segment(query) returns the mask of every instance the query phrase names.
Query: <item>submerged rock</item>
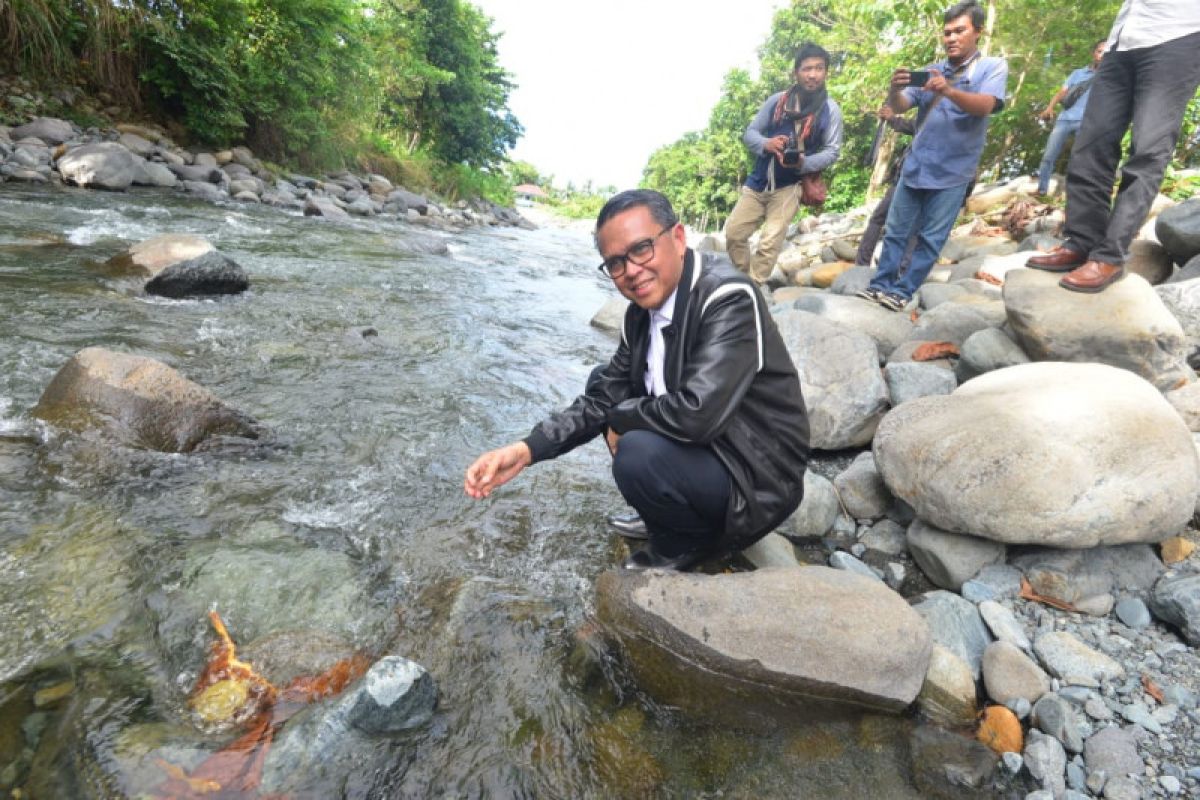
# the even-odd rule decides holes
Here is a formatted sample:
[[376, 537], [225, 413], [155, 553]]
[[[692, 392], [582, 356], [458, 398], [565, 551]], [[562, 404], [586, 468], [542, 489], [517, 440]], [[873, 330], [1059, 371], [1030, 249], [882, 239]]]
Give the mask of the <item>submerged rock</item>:
[[128, 445], [169, 452], [190, 452], [207, 439], [224, 436], [258, 439], [263, 431], [250, 417], [226, 405], [208, 390], [194, 383], [163, 363], [144, 357], [92, 347], [80, 351], [61, 368], [44, 391], [33, 413], [36, 417], [72, 430], [102, 428]]
[[213, 251], [188, 260], [176, 263], [167, 267], [145, 284], [145, 291], [150, 294], [173, 298], [179, 298], [191, 296], [239, 294], [249, 289], [249, 280], [241, 266], [223, 254]]
[[776, 715], [780, 704], [814, 715], [864, 708], [900, 712], [915, 699], [927, 674], [931, 645], [928, 627], [904, 600], [880, 581], [815, 565], [712, 576], [660, 571], [603, 573], [597, 583], [597, 617], [621, 644], [638, 683], [660, 701], [718, 715], [736, 713]]
[[171, 265], [194, 259], [214, 251], [215, 247], [207, 240], [202, 237], [191, 234], [163, 234], [143, 241], [136, 244], [105, 262], [105, 267], [114, 272], [135, 274], [147, 278], [152, 278]]

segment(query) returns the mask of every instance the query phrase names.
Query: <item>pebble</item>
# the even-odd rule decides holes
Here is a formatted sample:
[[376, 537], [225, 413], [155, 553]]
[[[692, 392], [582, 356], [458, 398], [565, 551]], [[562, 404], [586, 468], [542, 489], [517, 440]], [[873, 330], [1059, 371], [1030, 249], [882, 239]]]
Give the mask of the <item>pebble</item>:
[[1179, 710], [1177, 706], [1168, 704], [1155, 709], [1151, 715], [1154, 720], [1165, 726], [1169, 726], [1174, 723], [1178, 715]]
[[865, 545], [860, 542], [851, 546], [850, 550], [851, 554], [860, 559], [865, 555], [867, 548]]
[[1181, 782], [1176, 778], [1172, 776], [1162, 776], [1158, 781], [1160, 786], [1169, 794], [1173, 795], [1179, 793], [1182, 788]]
[[1115, 611], [1117, 617], [1127, 626], [1134, 629], [1142, 629], [1149, 625], [1151, 621], [1150, 613], [1146, 605], [1139, 597], [1125, 597], [1116, 604]]
[[1111, 719], [1113, 714], [1106, 704], [1098, 698], [1092, 698], [1087, 701], [1084, 708], [1086, 714], [1091, 718], [1102, 721]]
[[1021, 754], [1014, 752], [1006, 752], [1002, 754], [1002, 761], [1005, 769], [1009, 774], [1014, 775], [1018, 774], [1023, 766], [1024, 760]]
[[829, 557], [829, 563], [831, 567], [838, 569], [856, 573], [879, 581], [879, 577], [872, 568], [849, 553], [841, 551], [836, 551]]
[[898, 590], [902, 585], [906, 577], [906, 570], [903, 564], [895, 562], [890, 562], [885, 566], [884, 577], [886, 584], [893, 589]]
[[1125, 776], [1115, 775], [1108, 780], [1104, 787], [1104, 797], [1108, 800], [1141, 800], [1141, 794], [1137, 782]]
[[1066, 776], [1067, 784], [1071, 790], [1078, 792], [1086, 792], [1086, 775], [1082, 766], [1073, 761], [1067, 764], [1066, 771]]
[[1101, 793], [1107, 781], [1108, 775], [1106, 770], [1098, 769], [1089, 773], [1086, 780], [1087, 789], [1094, 795], [1099, 796]]
[[1023, 697], [1015, 697], [1008, 700], [1005, 704], [1019, 719], [1023, 720], [1027, 718], [1031, 712], [1032, 706], [1029, 700]]
[[1126, 720], [1135, 724], [1153, 733], [1159, 734], [1163, 732], [1162, 726], [1152, 715], [1148, 708], [1142, 702], [1136, 702], [1122, 707], [1121, 714]]
[[1196, 697], [1188, 688], [1178, 684], [1172, 684], [1167, 686], [1163, 689], [1164, 701], [1186, 710], [1190, 710], [1196, 707]]

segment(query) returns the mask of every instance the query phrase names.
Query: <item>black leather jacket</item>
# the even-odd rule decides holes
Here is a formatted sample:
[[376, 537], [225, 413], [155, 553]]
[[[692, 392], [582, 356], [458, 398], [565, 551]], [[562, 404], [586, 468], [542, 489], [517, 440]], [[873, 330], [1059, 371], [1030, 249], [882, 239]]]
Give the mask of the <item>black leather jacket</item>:
[[666, 394], [656, 398], [645, 391], [645, 376], [650, 334], [650, 313], [631, 303], [626, 311], [620, 344], [611, 361], [590, 380], [587, 390], [568, 407], [537, 424], [525, 440], [535, 462], [557, 457], [603, 433], [608, 426], [617, 433], [647, 429], [681, 442], [710, 446], [732, 476], [733, 488], [726, 518], [725, 543], [738, 549], [749, 545], [782, 523], [800, 504], [809, 449], [809, 426], [797, 372], [763, 299], [750, 280], [720, 254], [695, 254], [688, 249], [670, 326], [664, 329]]

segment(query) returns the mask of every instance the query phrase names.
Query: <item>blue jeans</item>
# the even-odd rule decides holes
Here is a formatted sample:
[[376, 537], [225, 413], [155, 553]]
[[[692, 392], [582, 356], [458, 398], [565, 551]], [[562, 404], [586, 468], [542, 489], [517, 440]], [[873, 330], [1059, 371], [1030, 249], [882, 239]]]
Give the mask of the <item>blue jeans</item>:
[[[917, 189], [908, 187], [903, 178], [898, 183], [887, 219], [882, 251], [877, 272], [870, 284], [872, 288], [909, 299], [914, 295], [934, 265], [952, 229], [964, 200], [969, 183], [944, 189]], [[917, 235], [917, 244], [907, 270], [900, 276], [899, 270], [910, 236]]]
[[1053, 169], [1069, 137], [1079, 130], [1082, 120], [1058, 120], [1052, 130], [1047, 141], [1045, 151], [1040, 165], [1038, 179], [1038, 192], [1043, 195], [1047, 193]]

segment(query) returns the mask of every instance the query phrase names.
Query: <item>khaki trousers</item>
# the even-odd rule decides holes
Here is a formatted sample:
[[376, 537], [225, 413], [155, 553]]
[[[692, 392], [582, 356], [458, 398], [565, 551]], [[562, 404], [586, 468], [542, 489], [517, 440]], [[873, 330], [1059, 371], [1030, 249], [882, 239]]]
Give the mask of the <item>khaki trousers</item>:
[[[736, 267], [750, 276], [757, 283], [764, 284], [772, 272], [782, 247], [788, 226], [799, 209], [799, 183], [778, 189], [759, 192], [743, 186], [737, 203], [727, 219], [724, 229], [727, 253]], [[753, 257], [750, 252], [748, 239], [766, 220]]]

